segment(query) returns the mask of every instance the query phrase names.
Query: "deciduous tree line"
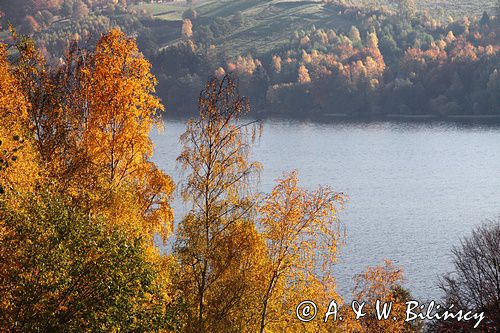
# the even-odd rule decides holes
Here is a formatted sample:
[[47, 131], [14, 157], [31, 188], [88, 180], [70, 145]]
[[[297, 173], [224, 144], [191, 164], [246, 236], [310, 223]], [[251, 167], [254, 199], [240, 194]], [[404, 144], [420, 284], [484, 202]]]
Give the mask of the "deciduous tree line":
[[[190, 33], [184, 35], [188, 40], [160, 51], [151, 58], [160, 81], [160, 96], [169, 96], [172, 106], [184, 112], [192, 107], [189, 96], [199, 89], [203, 77], [208, 74], [223, 75], [231, 72], [240, 79], [242, 91], [250, 96], [258, 111], [291, 115], [316, 115], [336, 113], [367, 116], [392, 114], [448, 116], [452, 115], [498, 115], [500, 100], [498, 93], [499, 31], [499, 18], [484, 12], [483, 17], [441, 18], [409, 8], [410, 1], [396, 1], [398, 12], [384, 7], [340, 4], [334, 1], [324, 5], [323, 15], [331, 15], [331, 20], [348, 20], [353, 26], [347, 29], [306, 26], [289, 36], [289, 41], [262, 55], [250, 49], [245, 54], [224, 54], [224, 44], [217, 45], [217, 39], [206, 26], [186, 21], [184, 25]], [[226, 20], [225, 24], [213, 22], [214, 26], [223, 26], [230, 36], [230, 21]], [[174, 67], [170, 65], [173, 59], [180, 59]]]

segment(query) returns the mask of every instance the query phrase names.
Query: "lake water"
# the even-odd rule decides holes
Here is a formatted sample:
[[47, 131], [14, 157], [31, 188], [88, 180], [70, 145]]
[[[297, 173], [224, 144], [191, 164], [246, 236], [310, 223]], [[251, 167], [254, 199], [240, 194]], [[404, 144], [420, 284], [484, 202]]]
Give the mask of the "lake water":
[[[438, 276], [452, 269], [450, 251], [453, 245], [459, 244], [460, 238], [469, 234], [472, 228], [486, 219], [500, 217], [500, 127], [461, 126], [446, 124], [395, 123], [390, 122], [323, 124], [305, 122], [267, 120], [262, 138], [255, 148], [252, 156], [264, 165], [258, 190], [268, 192], [282, 172], [298, 169], [303, 187], [312, 189], [320, 184], [330, 185], [335, 191], [348, 193], [350, 199], [340, 218], [347, 228], [347, 244], [342, 248], [338, 263], [334, 267], [339, 292], [348, 298], [353, 276], [369, 266], [382, 264], [384, 259], [390, 259], [404, 268], [407, 286], [416, 298], [423, 301], [439, 297], [440, 292], [436, 285]], [[178, 180], [179, 174], [175, 161], [180, 151], [178, 138], [185, 128], [184, 122], [168, 120], [164, 132], [152, 134], [156, 145], [154, 159], [166, 172]], [[184, 209], [180, 201], [175, 199], [176, 221], [181, 217]]]

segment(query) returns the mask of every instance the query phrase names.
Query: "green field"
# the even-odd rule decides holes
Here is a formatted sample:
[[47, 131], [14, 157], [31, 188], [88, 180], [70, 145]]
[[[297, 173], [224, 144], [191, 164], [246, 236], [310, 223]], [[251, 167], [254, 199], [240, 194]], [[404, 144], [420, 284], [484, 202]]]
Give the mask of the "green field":
[[[245, 19], [245, 24], [241, 27], [222, 39], [217, 41], [217, 45], [222, 45], [231, 54], [239, 54], [243, 51], [248, 49], [250, 45], [260, 53], [268, 51], [287, 42], [294, 31], [308, 27], [314, 24], [325, 28], [334, 27], [350, 27], [350, 23], [337, 14], [325, 10], [320, 2], [312, 1], [289, 1], [279, 0], [269, 1], [255, 0], [221, 1], [209, 0], [195, 3], [194, 7], [201, 18], [228, 17], [240, 11]], [[139, 7], [147, 10], [157, 18], [178, 21], [182, 19], [182, 14], [188, 7], [179, 3], [167, 4], [144, 4]], [[179, 41], [177, 40], [167, 41], [163, 46], [167, 46]]]
[[454, 1], [436, 0], [421, 0], [416, 2], [418, 3], [420, 9], [428, 10], [432, 14], [442, 12], [446, 15], [450, 15], [456, 18], [460, 18], [464, 16], [480, 16], [485, 10], [493, 15], [496, 2], [496, 0], [458, 0]]
[[[245, 20], [245, 24], [224, 38], [217, 40], [217, 44], [225, 49], [228, 54], [233, 55], [240, 54], [251, 47], [260, 53], [264, 53], [288, 42], [294, 31], [307, 28], [313, 25], [323, 28], [349, 29], [352, 23], [344, 17], [325, 8], [320, 1], [310, 0], [201, 0], [195, 0], [193, 6], [199, 16], [199, 20], [217, 17], [230, 17], [237, 12], [241, 12]], [[444, 19], [451, 15], [456, 18], [467, 16], [481, 15], [484, 10], [492, 12], [497, 0], [462, 0], [451, 3], [443, 0], [417, 0], [418, 9], [427, 9], [431, 14]], [[182, 21], [182, 13], [190, 7], [183, 1], [176, 1], [171, 3], [155, 4], [142, 4], [137, 7], [145, 9], [155, 17], [162, 20], [178, 22]], [[176, 43], [179, 39], [166, 40], [161, 43], [163, 48]], [[358, 4], [365, 0], [352, 1]]]
[[171, 4], [167, 3], [165, 4], [142, 4], [137, 7], [141, 9], [144, 9], [155, 17], [160, 19], [172, 21], [182, 20], [182, 14], [188, 7], [183, 3], [175, 3]]

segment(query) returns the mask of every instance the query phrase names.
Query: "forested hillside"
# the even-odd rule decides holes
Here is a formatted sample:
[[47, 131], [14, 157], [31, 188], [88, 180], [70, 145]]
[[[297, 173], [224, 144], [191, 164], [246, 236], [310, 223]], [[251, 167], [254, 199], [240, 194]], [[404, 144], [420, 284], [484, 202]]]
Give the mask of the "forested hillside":
[[[212, 75], [220, 77], [226, 73], [233, 73], [239, 78], [243, 94], [250, 96], [255, 112], [293, 116], [335, 115], [340, 116], [362, 116], [491, 117], [499, 115], [499, 22], [496, 17], [498, 5], [492, 0], [473, 1], [459, 0], [452, 3], [439, 3], [432, 1], [395, 0], [387, 1], [306, 1], [260, 0], [163, 2], [59, 0], [47, 1], [26, 0], [14, 6], [10, 0], [1, 5], [4, 28], [10, 21], [23, 33], [32, 34], [45, 54], [57, 61], [72, 39], [89, 46], [105, 31], [116, 25], [128, 34], [136, 37], [140, 49], [153, 64], [153, 71], [159, 79], [158, 93], [170, 111], [179, 116], [194, 111], [196, 97], [205, 80]], [[8, 40], [8, 34], [4, 31], [1, 36]]]
[[222, 75], [231, 71], [239, 77], [243, 92], [251, 97], [255, 110], [292, 115], [355, 115], [377, 117], [385, 115], [455, 117], [475, 115], [492, 115], [499, 111], [498, 78], [498, 21], [485, 10], [480, 16], [463, 16], [455, 18], [443, 12], [420, 11], [412, 1], [384, 4], [350, 5], [333, 2], [323, 3], [308, 1], [268, 1], [264, 2], [232, 2], [223, 7], [214, 7], [214, 3], [205, 3], [183, 13], [183, 31], [178, 39], [162, 44], [163, 48], [151, 58], [160, 81], [160, 94], [173, 102], [174, 109], [189, 110], [196, 90], [200, 88], [206, 74]]

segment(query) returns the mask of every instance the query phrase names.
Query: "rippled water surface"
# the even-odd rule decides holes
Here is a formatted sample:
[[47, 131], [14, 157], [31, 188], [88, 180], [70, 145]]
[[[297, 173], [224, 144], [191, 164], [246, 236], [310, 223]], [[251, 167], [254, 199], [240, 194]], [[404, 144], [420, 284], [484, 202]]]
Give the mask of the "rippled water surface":
[[[340, 216], [347, 229], [347, 244], [342, 248], [339, 260], [335, 267], [340, 294], [347, 295], [352, 285], [352, 276], [364, 270], [365, 266], [381, 264], [387, 258], [404, 267], [407, 285], [415, 297], [424, 300], [438, 297], [440, 293], [436, 286], [439, 275], [452, 269], [449, 254], [452, 246], [459, 243], [460, 238], [470, 233], [472, 228], [486, 219], [500, 216], [500, 127], [463, 126], [439, 124], [374, 123], [368, 124], [317, 124], [313, 122], [265, 121], [263, 137], [253, 151], [253, 157], [264, 165], [258, 191], [269, 191], [282, 172], [298, 169], [303, 186], [311, 189], [320, 184], [331, 185], [336, 191], [348, 193], [350, 200]], [[165, 132], [152, 134], [156, 145], [154, 159], [168, 173], [178, 180], [180, 175], [175, 160], [181, 150], [178, 139], [186, 127], [182, 121], [167, 121]], [[178, 198], [174, 204], [178, 220], [184, 209]]]

